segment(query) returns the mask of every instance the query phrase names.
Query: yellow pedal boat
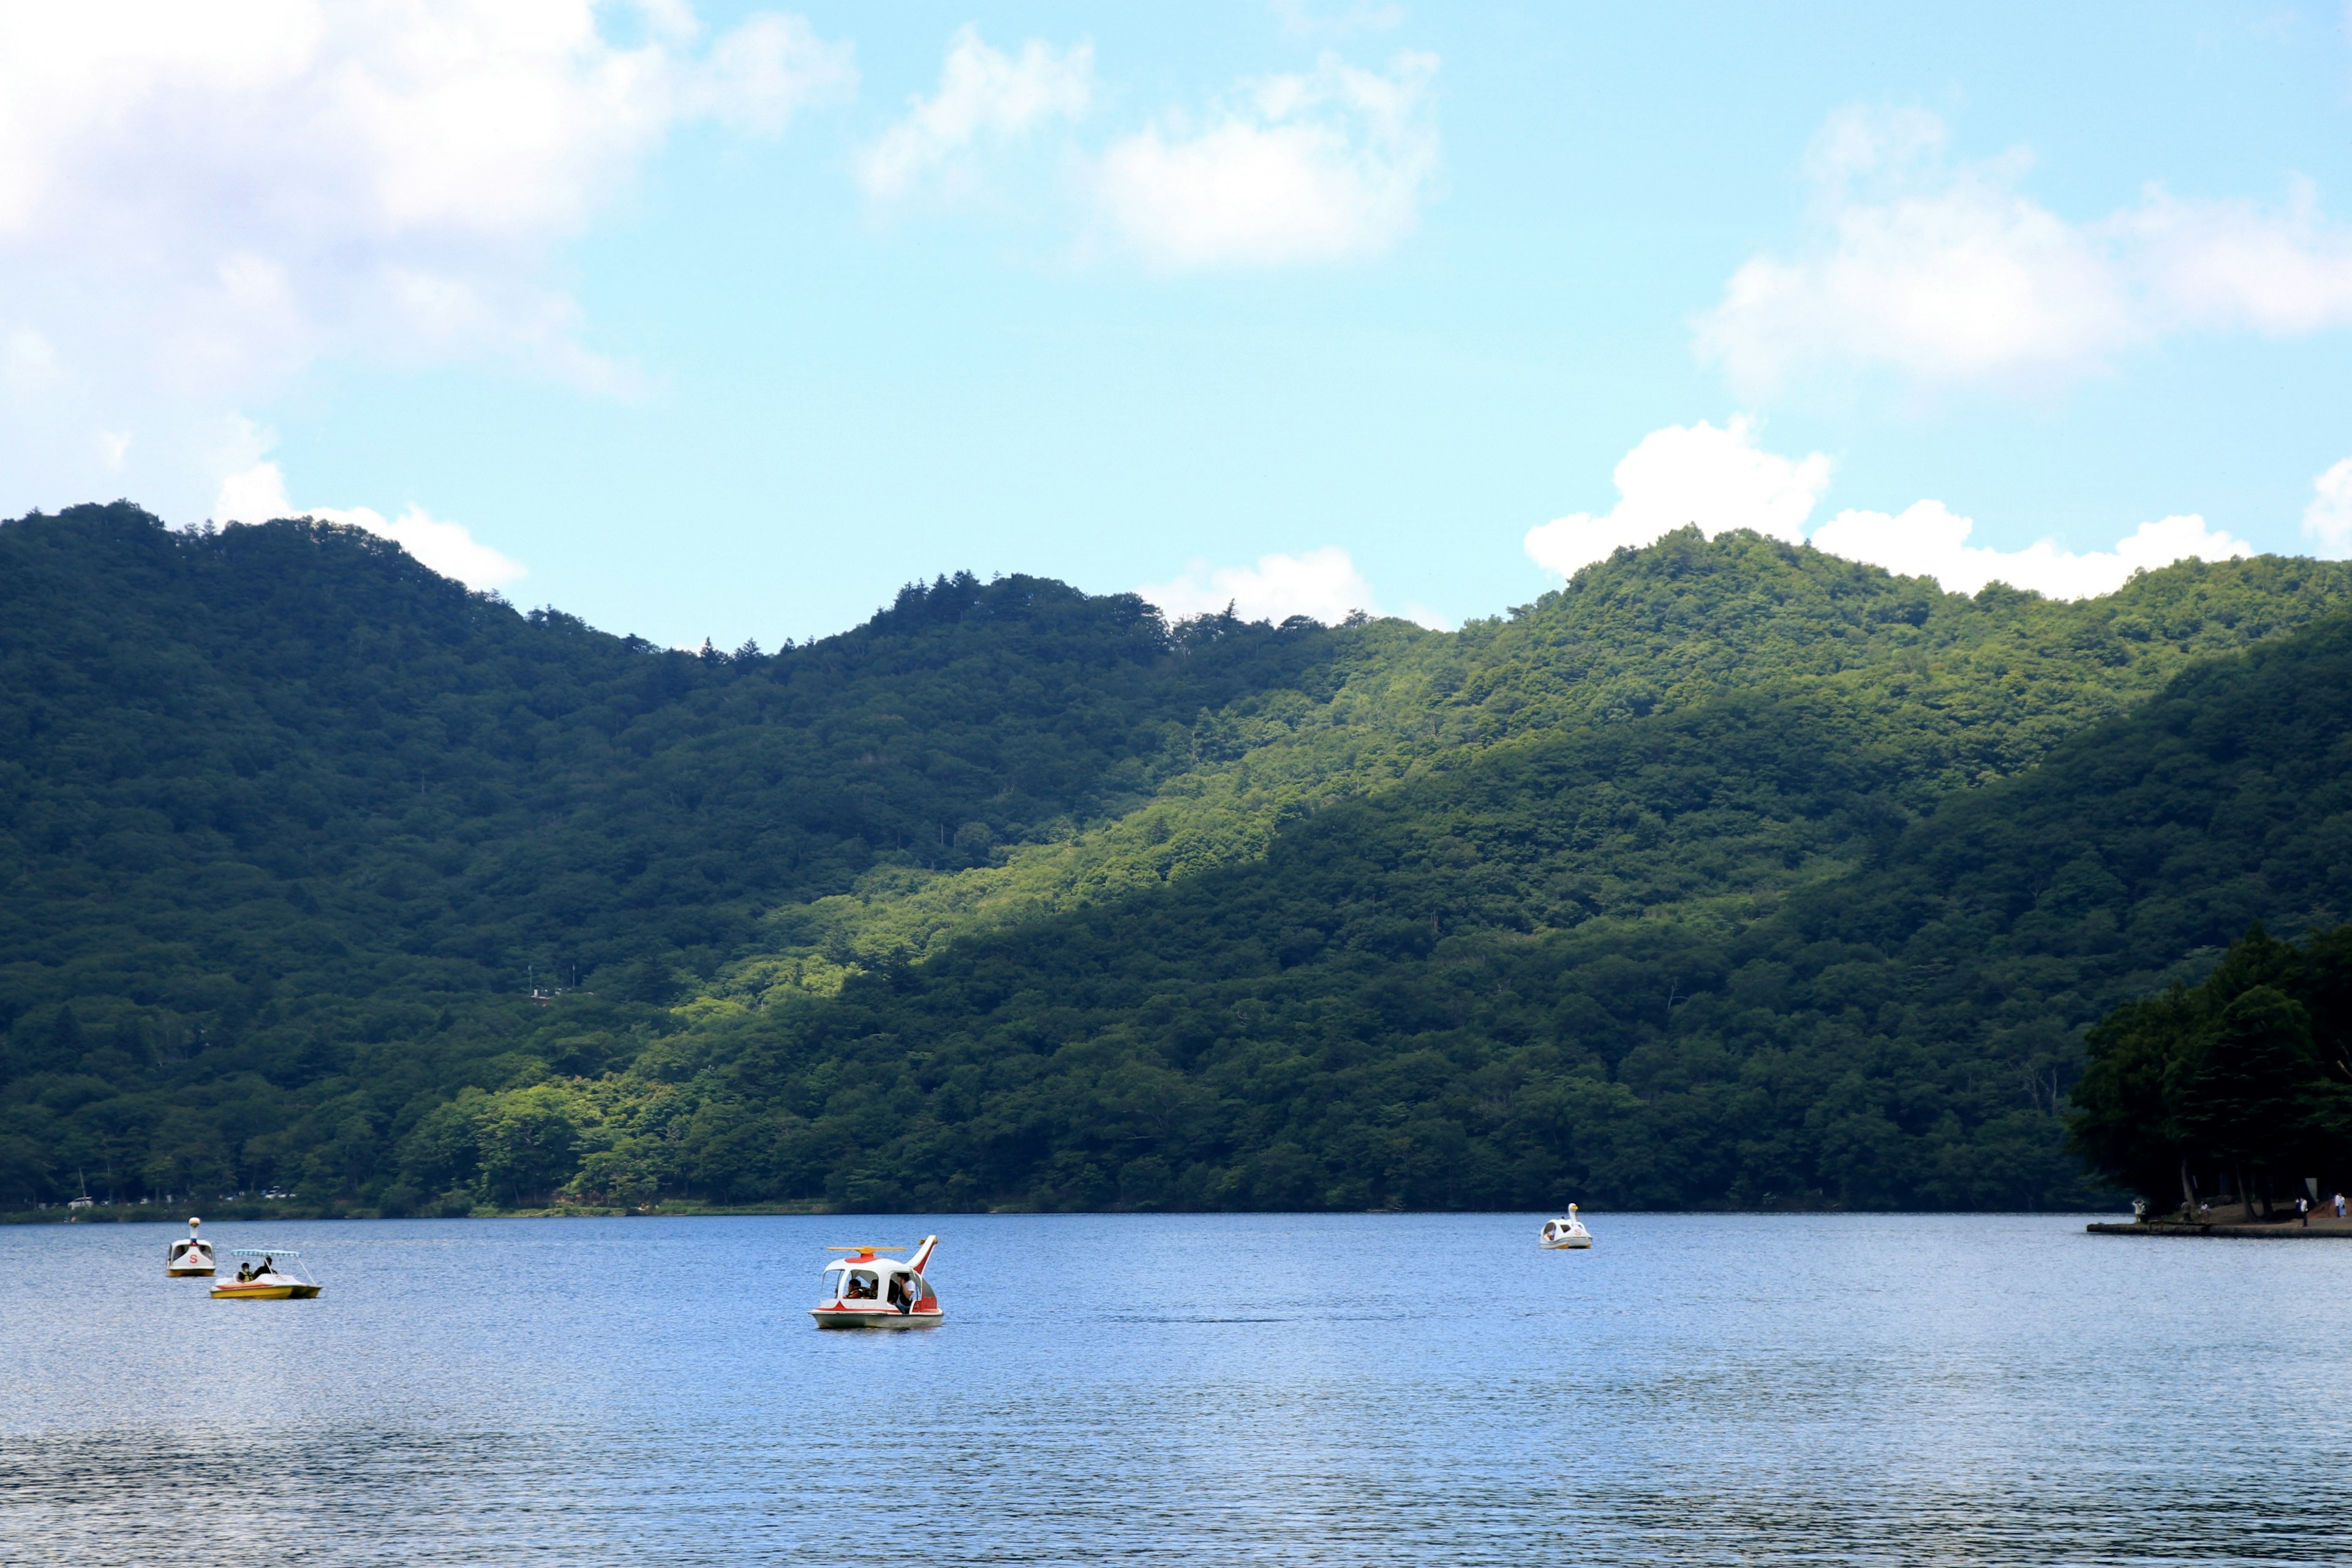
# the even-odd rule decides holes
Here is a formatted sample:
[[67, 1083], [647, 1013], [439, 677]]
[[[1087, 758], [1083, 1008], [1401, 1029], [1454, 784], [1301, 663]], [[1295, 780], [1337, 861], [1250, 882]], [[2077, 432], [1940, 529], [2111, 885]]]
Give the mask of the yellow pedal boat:
[[300, 1275], [298, 1251], [239, 1248], [231, 1250], [231, 1256], [261, 1259], [257, 1266], [241, 1267], [236, 1279], [216, 1280], [210, 1292], [213, 1299], [265, 1300], [314, 1299], [320, 1295], [322, 1287]]

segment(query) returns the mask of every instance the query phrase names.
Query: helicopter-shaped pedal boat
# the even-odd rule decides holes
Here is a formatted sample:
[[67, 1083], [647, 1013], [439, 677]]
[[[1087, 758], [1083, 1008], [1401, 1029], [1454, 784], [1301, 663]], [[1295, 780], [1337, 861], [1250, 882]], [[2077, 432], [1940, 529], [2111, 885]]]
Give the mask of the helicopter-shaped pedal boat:
[[216, 1272], [212, 1245], [201, 1239], [199, 1234], [200, 1219], [192, 1216], [188, 1221], [189, 1234], [185, 1238], [173, 1241], [167, 1251], [167, 1277], [211, 1277]]
[[901, 1329], [935, 1327], [944, 1321], [943, 1308], [923, 1271], [940, 1238], [935, 1235], [923, 1237], [906, 1262], [880, 1256], [906, 1249], [893, 1247], [832, 1247], [826, 1250], [852, 1255], [833, 1261], [823, 1272], [824, 1300], [810, 1312], [820, 1329], [873, 1328]]
[[1584, 1249], [1592, 1247], [1592, 1237], [1578, 1215], [1578, 1205], [1571, 1203], [1565, 1216], [1546, 1221], [1539, 1234], [1539, 1246], [1546, 1249]]
[[216, 1281], [210, 1293], [214, 1299], [264, 1300], [315, 1299], [323, 1287], [304, 1277], [299, 1266], [299, 1253], [284, 1249], [233, 1248], [230, 1256], [261, 1260], [249, 1269], [241, 1267], [236, 1279]]

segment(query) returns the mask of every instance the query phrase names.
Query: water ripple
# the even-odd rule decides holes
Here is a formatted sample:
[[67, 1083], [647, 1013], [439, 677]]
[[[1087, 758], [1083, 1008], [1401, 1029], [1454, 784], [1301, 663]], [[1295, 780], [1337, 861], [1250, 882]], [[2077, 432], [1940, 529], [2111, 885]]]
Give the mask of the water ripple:
[[883, 1222], [946, 1234], [935, 1271], [951, 1321], [923, 1334], [819, 1334], [803, 1314], [835, 1220], [442, 1222], [222, 1227], [221, 1245], [301, 1246], [330, 1287], [317, 1303], [211, 1302], [200, 1283], [162, 1279], [162, 1228], [100, 1226], [0, 1231], [0, 1320], [8, 1325], [11, 1399], [0, 1410], [0, 1536], [6, 1561], [114, 1564], [260, 1550], [296, 1563], [796, 1563], [880, 1554], [950, 1563], [1875, 1564], [2339, 1563], [2352, 1560], [2352, 1519], [2326, 1473], [2342, 1448], [2352, 1384], [2332, 1313], [2352, 1286], [2352, 1247], [2134, 1242], [2084, 1237], [2078, 1221], [2037, 1217], [1599, 1216], [1591, 1255], [1538, 1253], [1531, 1216], [966, 1216]]

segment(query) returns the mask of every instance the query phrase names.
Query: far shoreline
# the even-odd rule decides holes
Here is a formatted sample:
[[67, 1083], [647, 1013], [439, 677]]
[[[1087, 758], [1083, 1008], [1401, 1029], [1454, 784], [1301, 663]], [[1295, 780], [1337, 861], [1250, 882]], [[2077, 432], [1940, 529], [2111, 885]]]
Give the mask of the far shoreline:
[[[199, 1214], [205, 1223], [330, 1222], [560, 1219], [773, 1217], [835, 1217], [847, 1219], [881, 1213], [932, 1214], [980, 1216], [1045, 1215], [1426, 1215], [1468, 1214], [1526, 1215], [1553, 1212], [1542, 1209], [1209, 1210], [1050, 1209], [1009, 1205], [983, 1209], [881, 1211], [855, 1210], [814, 1203], [724, 1206], [675, 1203], [642, 1207], [580, 1205], [505, 1209], [484, 1206], [459, 1213], [383, 1214], [364, 1209], [233, 1202], [208, 1208], [125, 1204], [68, 1212], [63, 1206], [0, 1212], [0, 1226], [184, 1224], [190, 1213]], [[1721, 1208], [1586, 1210], [1587, 1215], [1704, 1216], [1713, 1215], [1878, 1217], [1925, 1220], [1996, 1215], [2075, 1218], [2102, 1212], [2094, 1210], [1872, 1210], [1777, 1207], [1748, 1209]], [[2089, 1224], [2092, 1233], [2150, 1233], [2147, 1226], [2126, 1222]], [[2259, 1223], [2245, 1229], [2268, 1234], [2272, 1227]], [[2211, 1227], [2182, 1227], [2199, 1233]]]

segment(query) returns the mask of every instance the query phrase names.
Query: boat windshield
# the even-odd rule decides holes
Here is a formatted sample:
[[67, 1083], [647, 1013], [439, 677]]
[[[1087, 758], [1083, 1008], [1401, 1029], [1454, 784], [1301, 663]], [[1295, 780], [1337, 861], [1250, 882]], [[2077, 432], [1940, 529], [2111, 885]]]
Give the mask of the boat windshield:
[[874, 1270], [872, 1269], [827, 1270], [825, 1288], [828, 1293], [838, 1291], [835, 1299], [847, 1300], [878, 1299], [881, 1293], [878, 1277]]

